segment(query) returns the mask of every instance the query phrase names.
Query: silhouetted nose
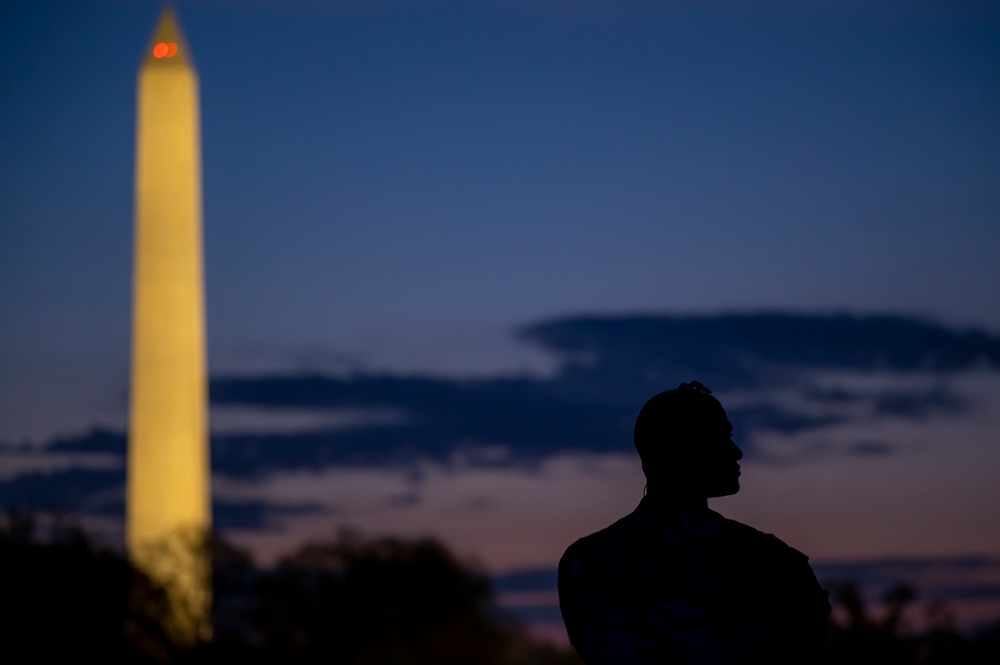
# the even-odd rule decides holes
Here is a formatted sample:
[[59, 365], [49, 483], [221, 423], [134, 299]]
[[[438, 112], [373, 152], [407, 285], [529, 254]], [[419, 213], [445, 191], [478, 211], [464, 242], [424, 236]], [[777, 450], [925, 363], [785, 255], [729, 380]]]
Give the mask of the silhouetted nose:
[[742, 459], [743, 455], [742, 451], [739, 447], [734, 441], [730, 440], [731, 448], [736, 460], [738, 461]]

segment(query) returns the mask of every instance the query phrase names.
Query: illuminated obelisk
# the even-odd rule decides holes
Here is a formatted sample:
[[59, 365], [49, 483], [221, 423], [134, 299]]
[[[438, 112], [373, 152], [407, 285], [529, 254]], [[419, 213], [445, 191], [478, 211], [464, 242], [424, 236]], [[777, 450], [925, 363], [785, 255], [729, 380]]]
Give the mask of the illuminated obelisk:
[[209, 563], [201, 544], [210, 527], [209, 458], [207, 430], [207, 395], [202, 253], [202, 208], [198, 81], [191, 55], [169, 6], [162, 14], [138, 75], [135, 183], [135, 247], [131, 395], [128, 451], [126, 541], [131, 560], [167, 588], [170, 603], [169, 630], [181, 642], [192, 642], [208, 635], [211, 598]]

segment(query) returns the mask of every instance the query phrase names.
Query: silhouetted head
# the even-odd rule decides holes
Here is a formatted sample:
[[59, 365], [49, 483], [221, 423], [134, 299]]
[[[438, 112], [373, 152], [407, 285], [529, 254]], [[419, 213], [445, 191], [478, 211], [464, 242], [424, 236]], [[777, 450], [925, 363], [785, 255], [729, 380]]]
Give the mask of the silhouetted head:
[[680, 498], [705, 498], [731, 495], [739, 491], [740, 460], [743, 453], [732, 440], [733, 428], [720, 402], [711, 395], [711, 391], [696, 380], [656, 395], [646, 402], [636, 420], [633, 437], [651, 491]]

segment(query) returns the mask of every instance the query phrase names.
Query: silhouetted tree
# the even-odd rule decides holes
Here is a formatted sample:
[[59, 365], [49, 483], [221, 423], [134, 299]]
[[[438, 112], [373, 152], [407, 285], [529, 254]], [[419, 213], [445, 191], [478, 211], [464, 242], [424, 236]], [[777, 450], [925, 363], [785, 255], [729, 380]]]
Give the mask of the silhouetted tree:
[[[217, 662], [364, 665], [581, 665], [575, 653], [533, 643], [519, 625], [497, 610], [487, 577], [432, 539], [365, 538], [355, 532], [343, 531], [335, 539], [305, 545], [271, 569], [259, 569], [246, 552], [220, 539], [211, 540], [215, 590], [215, 640], [186, 651], [173, 645], [159, 622], [167, 609], [164, 591], [129, 564], [123, 554], [95, 547], [80, 528], [69, 520], [40, 521], [19, 512], [0, 517], [0, 603], [3, 631], [1, 662], [64, 662], [87, 657], [109, 663], [174, 663], [185, 665]], [[900, 583], [883, 594], [881, 613], [868, 606], [856, 585], [848, 583], [829, 586], [843, 617], [830, 622], [830, 665], [877, 663], [881, 665], [994, 665], [1000, 661], [1000, 621], [970, 636], [960, 632], [949, 609], [940, 603], [920, 604], [914, 588]], [[922, 607], [925, 613], [920, 632], [915, 630], [915, 612]]]
[[1000, 663], [1000, 622], [971, 636], [963, 635], [956, 627], [952, 613], [940, 601], [925, 605], [924, 625], [919, 631], [914, 629], [911, 616], [917, 605], [918, 591], [908, 584], [898, 583], [888, 588], [881, 597], [883, 612], [877, 613], [867, 606], [857, 585], [850, 582], [829, 585], [832, 597], [846, 617], [841, 621], [831, 618], [829, 634], [829, 661], [831, 665], [986, 665]]
[[6, 654], [19, 654], [29, 662], [55, 662], [78, 658], [81, 653], [98, 654], [115, 662], [160, 662], [172, 659], [173, 649], [159, 621], [165, 610], [166, 596], [154, 583], [119, 555], [95, 548], [81, 530], [70, 522], [56, 520], [44, 530], [32, 516], [10, 511], [0, 522], [0, 601], [3, 607], [3, 649]]
[[0, 520], [0, 585], [4, 634], [0, 659], [8, 663], [12, 654], [26, 663], [77, 660], [83, 654], [103, 662], [193, 664], [237, 660], [242, 663], [336, 663], [349, 665], [579, 665], [574, 654], [534, 643], [517, 624], [497, 611], [487, 576], [455, 558], [443, 545], [431, 539], [405, 540], [393, 538], [367, 539], [347, 530], [333, 540], [305, 545], [272, 569], [258, 569], [247, 553], [218, 538], [208, 541], [213, 558], [215, 639], [188, 649], [173, 644], [163, 623], [168, 609], [166, 593], [119, 553], [94, 547], [83, 531], [69, 522], [52, 521], [43, 530], [33, 517], [14, 512]]
[[520, 663], [541, 665], [578, 662], [573, 655], [531, 643], [517, 625], [496, 610], [487, 576], [458, 561], [443, 545], [431, 539], [403, 540], [392, 538], [365, 539], [356, 532], [342, 531], [336, 540], [307, 544], [281, 561], [275, 569], [247, 577], [245, 563], [237, 557], [234, 568], [217, 564], [218, 598], [241, 597], [246, 602], [242, 608], [231, 607], [217, 614], [217, 649], [242, 651], [252, 646], [255, 656], [263, 661], [296, 663], [325, 662], [368, 664], [502, 665]]

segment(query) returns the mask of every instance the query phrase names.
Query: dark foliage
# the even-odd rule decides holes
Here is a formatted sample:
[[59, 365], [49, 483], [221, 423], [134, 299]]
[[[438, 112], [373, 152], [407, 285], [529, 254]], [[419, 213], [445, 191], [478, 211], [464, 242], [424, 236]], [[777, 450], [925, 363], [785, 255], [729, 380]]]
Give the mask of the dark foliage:
[[[831, 596], [842, 618], [831, 620], [829, 630], [829, 665], [994, 665], [1000, 661], [1000, 622], [971, 636], [964, 635], [957, 630], [951, 613], [944, 606], [934, 603], [919, 607], [917, 590], [908, 585], [901, 583], [890, 586], [881, 597], [882, 612], [876, 612], [867, 606], [857, 584], [847, 582], [830, 586]], [[907, 626], [919, 609], [923, 609], [922, 626], [919, 630]]]
[[166, 598], [162, 590], [121, 556], [94, 548], [81, 530], [70, 524], [54, 523], [43, 533], [34, 519], [24, 514], [10, 513], [0, 523], [0, 600], [3, 618], [3, 661], [8, 662], [63, 662], [77, 659], [81, 653], [99, 655], [106, 662], [157, 662], [169, 657], [172, 648], [160, 621], [166, 610]]
[[347, 665], [580, 665], [576, 655], [530, 641], [522, 628], [495, 608], [488, 578], [460, 562], [438, 542], [429, 539], [406, 541], [389, 538], [368, 540], [348, 531], [333, 541], [308, 544], [269, 571], [256, 568], [247, 554], [222, 541], [214, 541], [215, 632], [212, 642], [185, 649], [172, 644], [160, 624], [166, 608], [164, 592], [117, 554], [94, 548], [79, 529], [59, 527], [41, 530], [32, 519], [12, 513], [0, 528], [0, 552], [5, 662], [56, 662], [79, 659], [80, 653], [105, 663], [190, 663], [238, 661], [242, 663], [341, 663]]
[[[575, 654], [531, 642], [521, 626], [497, 610], [488, 579], [433, 540], [367, 539], [348, 531], [331, 540], [306, 545], [269, 570], [257, 567], [246, 553], [220, 540], [214, 541], [215, 628], [213, 641], [188, 650], [173, 646], [159, 623], [166, 610], [164, 592], [118, 554], [94, 547], [77, 527], [56, 521], [43, 529], [30, 517], [12, 513], [0, 521], [0, 585], [4, 633], [3, 662], [62, 662], [81, 658], [116, 663], [336, 663], [351, 665], [582, 665]], [[829, 665], [992, 665], [1000, 661], [1000, 623], [971, 636], [958, 632], [946, 607], [918, 603], [916, 591], [907, 585], [891, 586], [881, 599], [882, 612], [867, 606], [856, 584], [846, 583], [830, 586], [837, 611], [829, 629]], [[917, 631], [913, 620], [924, 617]]]
[[343, 532], [338, 539], [306, 545], [269, 571], [256, 571], [243, 561], [217, 567], [216, 583], [218, 598], [215, 651], [259, 662], [309, 663], [313, 662], [425, 664], [479, 663], [486, 665], [533, 662], [560, 662], [559, 654], [529, 644], [517, 626], [499, 614], [494, 606], [488, 578], [462, 565], [441, 544], [429, 539], [406, 541], [390, 538], [367, 540], [352, 532]]

